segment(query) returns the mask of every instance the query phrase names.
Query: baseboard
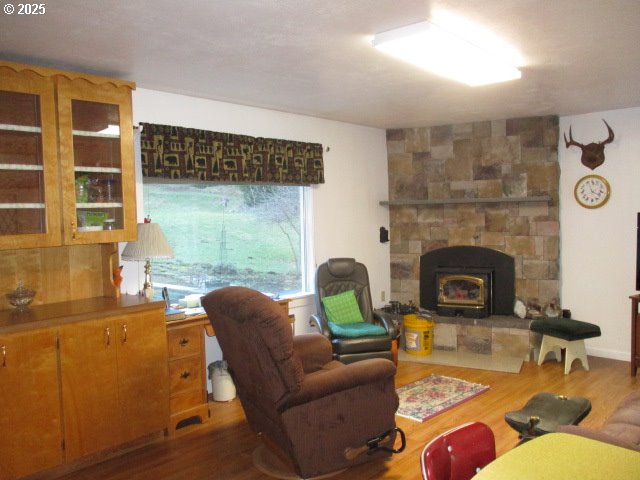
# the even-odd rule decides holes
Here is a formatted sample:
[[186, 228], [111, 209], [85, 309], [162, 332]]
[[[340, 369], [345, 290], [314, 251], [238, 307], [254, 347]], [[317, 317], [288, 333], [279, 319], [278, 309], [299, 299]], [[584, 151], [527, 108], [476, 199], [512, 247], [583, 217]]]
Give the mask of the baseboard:
[[630, 351], [623, 351], [607, 349], [600, 348], [586, 347], [587, 355], [617, 360], [630, 362], [631, 356]]

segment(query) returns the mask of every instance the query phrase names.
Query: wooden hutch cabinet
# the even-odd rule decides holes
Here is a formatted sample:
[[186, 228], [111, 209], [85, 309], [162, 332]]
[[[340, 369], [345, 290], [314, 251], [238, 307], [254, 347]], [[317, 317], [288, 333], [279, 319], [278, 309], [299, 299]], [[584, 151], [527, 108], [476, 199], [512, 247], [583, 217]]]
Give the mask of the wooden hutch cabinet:
[[[12, 480], [35, 474], [49, 478], [164, 435], [169, 423], [169, 377], [164, 302], [154, 302], [138, 296], [120, 296], [112, 275], [119, 263], [117, 242], [135, 240], [137, 234], [131, 93], [136, 85], [131, 82], [0, 61], [0, 277], [0, 480]], [[20, 282], [37, 293], [30, 307], [20, 310], [11, 308], [4, 295], [14, 290]]]
[[131, 92], [135, 87], [135, 83], [94, 76], [0, 61], [0, 249], [26, 248], [113, 242], [133, 240], [136, 235], [135, 185]]

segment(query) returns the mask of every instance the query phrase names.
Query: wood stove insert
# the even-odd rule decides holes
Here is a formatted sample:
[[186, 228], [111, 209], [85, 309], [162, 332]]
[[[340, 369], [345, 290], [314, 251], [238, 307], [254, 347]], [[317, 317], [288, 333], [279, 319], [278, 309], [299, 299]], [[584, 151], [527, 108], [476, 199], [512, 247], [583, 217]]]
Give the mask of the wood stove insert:
[[[483, 247], [469, 246], [456, 246], [433, 250], [421, 256], [420, 263], [420, 307], [435, 311], [442, 316], [463, 316], [471, 318], [481, 318], [491, 315], [512, 315], [515, 296], [515, 267], [514, 258], [501, 252]], [[467, 277], [463, 280], [452, 278], [450, 282], [444, 281], [441, 295], [441, 282], [445, 275], [474, 277], [470, 281]], [[479, 305], [482, 299], [483, 305]]]

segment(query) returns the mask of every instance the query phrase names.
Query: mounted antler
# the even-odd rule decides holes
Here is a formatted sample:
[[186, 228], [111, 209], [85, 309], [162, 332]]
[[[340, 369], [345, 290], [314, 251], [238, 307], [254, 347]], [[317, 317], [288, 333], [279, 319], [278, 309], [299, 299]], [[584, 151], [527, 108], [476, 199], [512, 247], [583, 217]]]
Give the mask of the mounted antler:
[[566, 134], [565, 132], [564, 136], [566, 147], [567, 149], [571, 146], [576, 146], [580, 148], [584, 148], [584, 145], [580, 143], [574, 141], [572, 137], [572, 133], [571, 126], [570, 127], [570, 132], [569, 141], [567, 141]]
[[581, 161], [584, 165], [593, 170], [602, 164], [605, 161], [604, 150], [605, 145], [611, 143], [614, 139], [614, 132], [607, 122], [603, 118], [603, 121], [607, 127], [609, 135], [603, 142], [591, 143], [587, 145], [584, 145], [573, 140], [572, 136], [571, 125], [570, 128], [568, 141], [565, 133], [564, 136], [566, 147], [575, 146], [581, 148], [582, 152]]

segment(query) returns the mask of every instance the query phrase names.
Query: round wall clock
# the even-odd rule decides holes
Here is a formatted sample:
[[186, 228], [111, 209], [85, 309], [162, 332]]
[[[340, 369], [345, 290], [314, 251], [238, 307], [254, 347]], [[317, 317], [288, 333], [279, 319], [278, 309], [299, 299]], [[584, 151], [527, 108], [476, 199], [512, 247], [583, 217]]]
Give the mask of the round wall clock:
[[611, 189], [607, 180], [601, 176], [597, 175], [586, 175], [577, 181], [574, 191], [574, 195], [577, 202], [582, 206], [586, 208], [599, 208], [606, 204], [610, 197]]

